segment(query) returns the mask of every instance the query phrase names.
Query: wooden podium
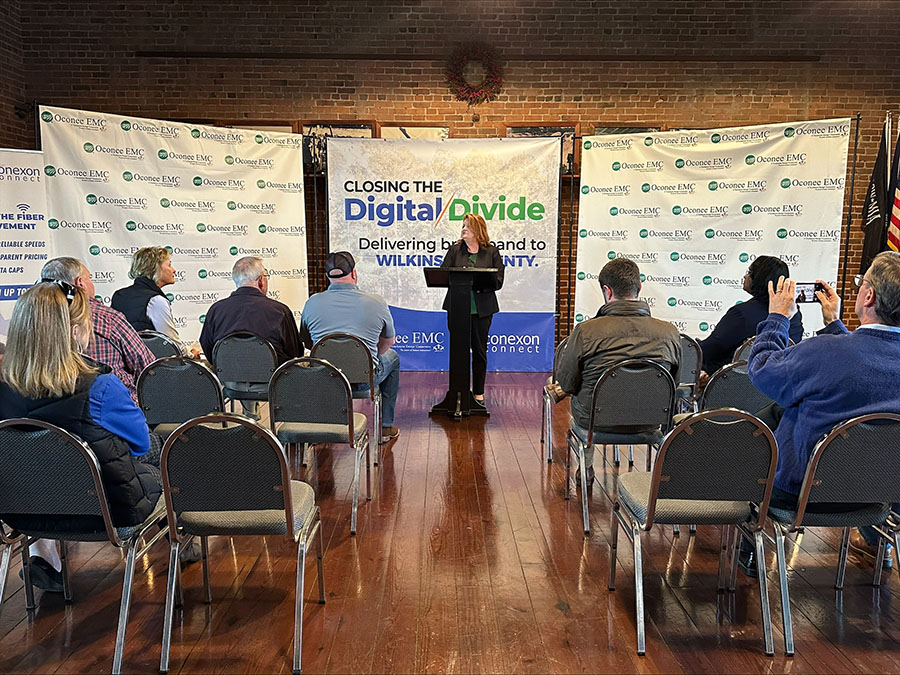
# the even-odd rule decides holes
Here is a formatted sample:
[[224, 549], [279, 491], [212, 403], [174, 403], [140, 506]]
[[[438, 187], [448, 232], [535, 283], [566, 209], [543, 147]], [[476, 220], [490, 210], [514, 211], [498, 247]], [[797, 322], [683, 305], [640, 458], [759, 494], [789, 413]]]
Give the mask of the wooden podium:
[[430, 415], [446, 415], [458, 421], [464, 416], [490, 416], [483, 404], [476, 402], [471, 391], [471, 363], [470, 359], [471, 337], [471, 291], [494, 287], [496, 274], [499, 270], [495, 268], [477, 268], [432, 267], [423, 269], [427, 287], [449, 288], [449, 386], [448, 391], [443, 400], [431, 408]]

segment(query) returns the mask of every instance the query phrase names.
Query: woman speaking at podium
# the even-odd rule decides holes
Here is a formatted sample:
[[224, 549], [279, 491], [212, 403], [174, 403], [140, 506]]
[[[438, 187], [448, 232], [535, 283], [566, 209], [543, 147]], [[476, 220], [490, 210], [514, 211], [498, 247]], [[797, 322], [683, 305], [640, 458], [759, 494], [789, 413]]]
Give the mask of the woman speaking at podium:
[[[501, 289], [504, 278], [504, 264], [499, 251], [495, 245], [491, 244], [485, 221], [481, 215], [469, 213], [464, 216], [460, 240], [450, 247], [443, 258], [442, 267], [498, 268], [493, 288], [484, 288], [471, 291], [471, 334], [472, 392], [476, 402], [484, 406], [484, 389], [487, 364], [487, 342], [493, 315], [499, 311], [499, 307], [495, 291]], [[449, 290], [443, 304], [443, 309], [449, 312], [450, 302]]]

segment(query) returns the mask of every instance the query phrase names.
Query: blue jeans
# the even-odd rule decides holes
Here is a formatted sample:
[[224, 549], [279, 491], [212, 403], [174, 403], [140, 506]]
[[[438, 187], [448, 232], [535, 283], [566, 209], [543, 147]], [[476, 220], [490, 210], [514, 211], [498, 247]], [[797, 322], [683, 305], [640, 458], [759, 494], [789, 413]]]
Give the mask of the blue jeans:
[[[382, 427], [393, 427], [396, 402], [399, 388], [400, 358], [394, 349], [390, 349], [379, 355], [374, 375], [374, 384], [379, 387], [382, 397]], [[368, 384], [364, 385], [355, 385], [353, 390], [362, 391], [368, 390]]]

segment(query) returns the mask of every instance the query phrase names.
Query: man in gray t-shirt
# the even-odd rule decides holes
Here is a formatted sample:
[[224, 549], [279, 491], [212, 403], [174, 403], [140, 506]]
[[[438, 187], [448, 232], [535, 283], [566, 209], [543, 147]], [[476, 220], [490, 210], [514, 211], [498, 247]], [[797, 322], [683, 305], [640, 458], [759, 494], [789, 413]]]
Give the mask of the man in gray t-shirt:
[[379, 387], [382, 395], [382, 444], [397, 437], [400, 431], [394, 425], [394, 415], [399, 384], [399, 355], [391, 348], [395, 341], [395, 328], [387, 303], [379, 296], [367, 293], [357, 287], [358, 278], [353, 256], [348, 252], [331, 252], [326, 259], [326, 274], [330, 282], [328, 289], [309, 298], [303, 309], [300, 330], [300, 338], [309, 349], [320, 339], [332, 333], [348, 333], [361, 339], [370, 350], [375, 368], [375, 385]]

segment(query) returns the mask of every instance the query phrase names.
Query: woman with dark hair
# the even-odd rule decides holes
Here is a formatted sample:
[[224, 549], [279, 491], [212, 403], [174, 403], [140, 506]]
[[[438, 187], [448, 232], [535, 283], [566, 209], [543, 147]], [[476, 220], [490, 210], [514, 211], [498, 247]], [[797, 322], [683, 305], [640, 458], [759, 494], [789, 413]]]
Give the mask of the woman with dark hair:
[[[778, 258], [770, 256], [759, 256], [751, 264], [743, 279], [743, 290], [751, 295], [751, 299], [731, 307], [721, 319], [710, 336], [699, 343], [703, 354], [703, 370], [710, 375], [731, 361], [735, 351], [746, 339], [756, 334], [757, 325], [768, 317], [768, 283], [777, 284], [779, 277], [789, 278], [788, 266]], [[803, 333], [802, 317], [799, 311], [791, 319], [789, 333], [790, 339], [796, 343], [800, 341]]]
[[[487, 342], [493, 316], [499, 309], [495, 291], [502, 287], [504, 278], [504, 266], [501, 254], [496, 246], [491, 243], [484, 218], [476, 214], [469, 213], [464, 216], [460, 241], [450, 246], [443, 259], [442, 267], [459, 267], [498, 268], [493, 288], [486, 288], [473, 291], [471, 301], [472, 392], [475, 400], [479, 405], [484, 405], [484, 390], [487, 361]], [[450, 296], [448, 291], [443, 304], [443, 309], [449, 311]]]

